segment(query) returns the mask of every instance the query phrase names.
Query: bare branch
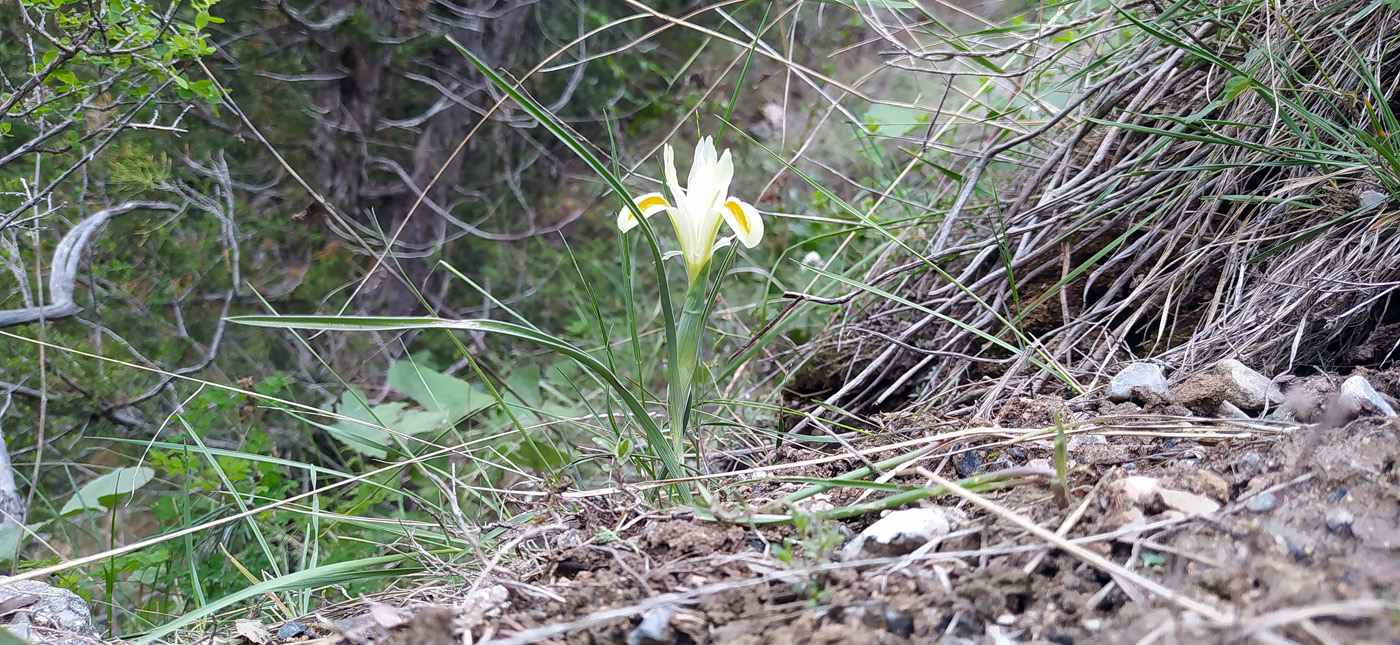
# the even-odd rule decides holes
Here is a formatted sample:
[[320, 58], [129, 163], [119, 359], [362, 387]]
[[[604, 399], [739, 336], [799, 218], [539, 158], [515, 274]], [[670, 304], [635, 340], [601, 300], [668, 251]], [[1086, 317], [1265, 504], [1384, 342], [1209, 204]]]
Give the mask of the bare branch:
[[166, 210], [180, 210], [178, 206], [164, 202], [132, 201], [118, 206], [100, 211], [76, 225], [63, 237], [54, 253], [49, 290], [52, 304], [5, 311], [0, 311], [0, 328], [33, 322], [71, 316], [82, 310], [73, 300], [75, 280], [83, 251], [98, 228], [112, 217], [139, 209]]

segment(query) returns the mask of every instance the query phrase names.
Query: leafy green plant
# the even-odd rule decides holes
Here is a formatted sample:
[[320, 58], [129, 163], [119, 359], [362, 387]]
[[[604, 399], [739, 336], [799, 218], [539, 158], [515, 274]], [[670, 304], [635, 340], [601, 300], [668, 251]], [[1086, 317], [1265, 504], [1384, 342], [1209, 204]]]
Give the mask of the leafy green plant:
[[[796, 535], [784, 538], [782, 542], [772, 546], [772, 555], [788, 566], [800, 569], [812, 569], [831, 562], [845, 540], [840, 523], [822, 518], [800, 510], [794, 510], [791, 515]], [[825, 595], [822, 572], [807, 573], [796, 585], [798, 594], [804, 596], [811, 602], [819, 602]]]
[[[276, 316], [244, 316], [231, 319], [243, 324], [294, 329], [341, 330], [457, 329], [493, 333], [529, 341], [570, 358], [611, 389], [610, 393], [630, 414], [631, 422], [641, 426], [646, 436], [646, 456], [662, 464], [661, 472], [676, 479], [687, 475], [684, 463], [696, 399], [693, 390], [700, 374], [701, 336], [720, 282], [709, 280], [719, 224], [726, 220], [746, 246], [753, 246], [763, 236], [763, 224], [752, 207], [725, 194], [734, 169], [728, 151], [721, 157], [707, 139], [698, 146], [687, 188], [677, 182], [673, 153], [668, 145], [665, 166], [667, 195], [653, 193], [633, 199], [615, 175], [553, 115], [465, 49], [461, 51], [502, 90], [545, 125], [610, 185], [626, 204], [618, 220], [623, 231], [640, 226], [657, 266], [659, 295], [668, 354], [666, 407], [669, 426], [665, 432], [651, 417], [642, 400], [633, 395], [616, 369], [617, 361], [609, 349], [601, 359], [559, 338], [545, 333], [522, 319], [522, 324], [483, 320], [459, 321], [357, 317]], [[672, 310], [663, 254], [647, 216], [668, 211], [678, 233], [689, 285], [680, 310]], [[390, 419], [386, 425], [417, 430], [424, 418], [416, 415], [406, 419]], [[382, 427], [387, 421], [369, 409], [341, 405], [351, 418], [366, 411]], [[497, 397], [501, 411], [510, 416], [509, 404]], [[690, 499], [687, 487], [676, 489], [682, 499]], [[373, 443], [372, 438], [360, 438], [360, 444]], [[617, 453], [636, 454], [629, 443], [628, 450]]]

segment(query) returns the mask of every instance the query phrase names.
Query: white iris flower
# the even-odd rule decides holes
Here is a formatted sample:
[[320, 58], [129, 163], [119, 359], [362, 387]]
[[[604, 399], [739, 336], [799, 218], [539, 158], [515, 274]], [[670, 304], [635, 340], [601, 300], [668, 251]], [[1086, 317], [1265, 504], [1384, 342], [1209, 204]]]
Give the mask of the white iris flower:
[[[664, 166], [667, 188], [677, 202], [673, 207], [660, 192], [649, 193], [633, 198], [636, 205], [646, 218], [663, 211], [668, 213], [679, 239], [689, 278], [692, 283], [716, 250], [730, 244], [729, 237], [716, 242], [721, 221], [726, 222], [740, 242], [747, 248], [753, 248], [762, 238], [764, 225], [755, 208], [748, 203], [729, 197], [728, 192], [733, 174], [733, 163], [729, 149], [718, 155], [712, 139], [704, 136], [697, 145], [687, 185], [684, 189], [677, 180], [673, 149], [669, 144], [664, 147]], [[624, 233], [637, 226], [639, 222], [630, 208], [624, 208], [618, 215], [618, 226]]]

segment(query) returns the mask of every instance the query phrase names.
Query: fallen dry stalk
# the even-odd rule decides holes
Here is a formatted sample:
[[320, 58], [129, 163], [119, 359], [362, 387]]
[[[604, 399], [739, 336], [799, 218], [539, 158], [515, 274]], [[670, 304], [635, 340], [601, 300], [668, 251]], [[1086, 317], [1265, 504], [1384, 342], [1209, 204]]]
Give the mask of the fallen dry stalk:
[[1195, 612], [1218, 626], [1226, 626], [1235, 623], [1234, 616], [1191, 598], [1123, 567], [1038, 525], [1026, 518], [954, 483], [933, 473], [934, 482], [981, 508], [1010, 522], [1108, 574], [1120, 579], [1128, 581], [1186, 610]]

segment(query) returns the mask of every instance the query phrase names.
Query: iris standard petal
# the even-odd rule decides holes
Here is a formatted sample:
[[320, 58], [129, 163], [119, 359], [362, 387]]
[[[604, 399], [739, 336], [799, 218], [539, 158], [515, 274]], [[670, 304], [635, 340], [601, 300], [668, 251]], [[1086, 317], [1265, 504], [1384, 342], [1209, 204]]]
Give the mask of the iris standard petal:
[[686, 201], [686, 190], [682, 188], [678, 181], [675, 165], [675, 156], [673, 146], [666, 144], [663, 151], [663, 162], [667, 188], [671, 191], [673, 200], [676, 200], [678, 206], [683, 207]]
[[707, 136], [701, 138], [697, 144], [693, 158], [687, 186], [693, 192], [708, 189], [707, 183], [708, 175], [716, 162], [717, 155], [712, 139]]
[[697, 145], [695, 156], [691, 168], [688, 186], [689, 196], [686, 206], [698, 216], [707, 215], [709, 210], [724, 196], [720, 195], [718, 158], [713, 141], [710, 137], [703, 137]]
[[754, 248], [762, 238], [764, 231], [764, 223], [756, 209], [752, 206], [740, 200], [729, 199], [720, 208], [725, 220], [743, 245], [748, 248]]
[[[654, 214], [668, 210], [670, 206], [662, 194], [658, 192], [653, 192], [636, 197], [633, 201], [644, 216], [649, 218]], [[623, 232], [627, 232], [638, 225], [638, 221], [631, 208], [623, 208], [618, 215], [618, 227]]]
[[729, 198], [728, 192], [734, 173], [734, 166], [731, 153], [726, 149], [718, 161], [717, 182], [717, 193], [716, 204], [722, 203]]

